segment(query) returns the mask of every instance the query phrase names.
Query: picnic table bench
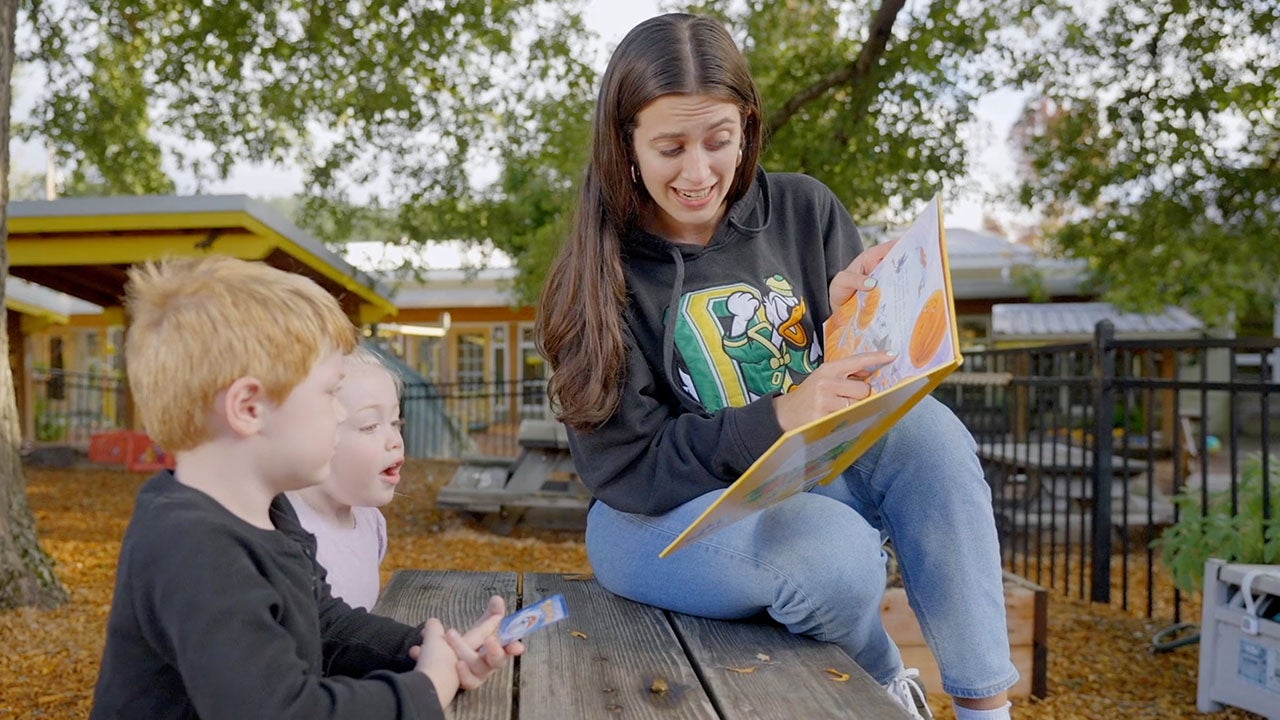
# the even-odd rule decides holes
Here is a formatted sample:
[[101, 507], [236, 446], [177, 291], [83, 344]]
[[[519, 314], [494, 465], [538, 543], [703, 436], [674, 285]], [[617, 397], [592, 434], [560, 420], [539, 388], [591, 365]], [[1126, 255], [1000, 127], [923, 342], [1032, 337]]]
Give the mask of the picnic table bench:
[[593, 720], [599, 718], [680, 718], [684, 720], [770, 720], [776, 718], [864, 720], [903, 720], [908, 717], [878, 684], [836, 646], [793, 634], [771, 621], [715, 621], [670, 612], [625, 600], [606, 591], [589, 576], [531, 573], [404, 570], [395, 573], [372, 612], [415, 624], [430, 616], [440, 617], [446, 626], [467, 627], [480, 615], [489, 595], [501, 595], [513, 611], [560, 592], [566, 597], [570, 617], [526, 638], [527, 653], [504, 666], [477, 691], [460, 693], [451, 708], [455, 720]]
[[578, 478], [569, 449], [567, 433], [563, 425], [555, 421], [523, 420], [516, 439], [521, 452], [514, 458], [473, 456], [465, 457], [448, 484], [441, 488], [437, 496], [437, 504], [440, 508], [470, 512], [479, 516], [480, 521], [493, 532], [506, 536], [519, 522], [548, 529], [583, 529], [591, 495]]

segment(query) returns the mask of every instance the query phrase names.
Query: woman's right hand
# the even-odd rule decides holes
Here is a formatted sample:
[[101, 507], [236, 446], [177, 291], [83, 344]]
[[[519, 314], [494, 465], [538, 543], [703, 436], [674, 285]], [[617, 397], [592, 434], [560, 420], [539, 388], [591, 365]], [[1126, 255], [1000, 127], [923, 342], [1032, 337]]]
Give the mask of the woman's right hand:
[[869, 396], [873, 390], [866, 380], [874, 371], [896, 359], [898, 353], [877, 351], [857, 354], [837, 360], [826, 362], [790, 391], [776, 398], [774, 402], [775, 412], [781, 429], [786, 432], [823, 417]]

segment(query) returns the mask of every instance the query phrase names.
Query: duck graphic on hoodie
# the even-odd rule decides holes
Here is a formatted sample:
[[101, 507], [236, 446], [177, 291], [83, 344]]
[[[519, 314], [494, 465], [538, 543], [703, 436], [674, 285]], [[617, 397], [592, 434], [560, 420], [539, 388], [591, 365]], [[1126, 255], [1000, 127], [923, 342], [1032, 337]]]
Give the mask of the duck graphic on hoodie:
[[739, 282], [684, 294], [679, 305], [674, 336], [684, 367], [679, 369], [682, 388], [710, 411], [752, 400], [771, 393], [788, 391], [816, 369], [821, 357], [821, 345], [813, 341], [805, 300], [796, 296], [792, 283], [779, 273], [764, 279], [760, 289]]

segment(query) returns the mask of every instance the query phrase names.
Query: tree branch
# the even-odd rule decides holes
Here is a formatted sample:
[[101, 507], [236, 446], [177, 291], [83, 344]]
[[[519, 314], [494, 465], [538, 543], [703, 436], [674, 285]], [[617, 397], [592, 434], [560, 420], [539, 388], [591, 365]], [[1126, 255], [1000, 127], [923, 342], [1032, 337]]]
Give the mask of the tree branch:
[[[877, 63], [884, 55], [893, 25], [906, 0], [884, 0], [872, 18], [869, 35], [857, 58], [850, 63], [824, 76], [817, 81], [793, 95], [777, 112], [772, 114], [767, 124], [767, 133], [771, 135], [781, 129], [805, 106], [835, 88], [845, 85], [856, 85], [870, 81]], [[863, 93], [865, 103], [873, 93]]]

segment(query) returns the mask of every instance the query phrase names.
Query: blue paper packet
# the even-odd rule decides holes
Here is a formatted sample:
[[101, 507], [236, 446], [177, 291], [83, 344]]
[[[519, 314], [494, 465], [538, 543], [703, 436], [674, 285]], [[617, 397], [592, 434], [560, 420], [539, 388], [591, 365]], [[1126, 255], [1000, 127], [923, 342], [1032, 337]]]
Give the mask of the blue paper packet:
[[567, 603], [561, 593], [543, 599], [532, 605], [527, 606], [503, 619], [500, 625], [498, 635], [500, 643], [504, 646], [521, 639], [533, 632], [568, 617]]

